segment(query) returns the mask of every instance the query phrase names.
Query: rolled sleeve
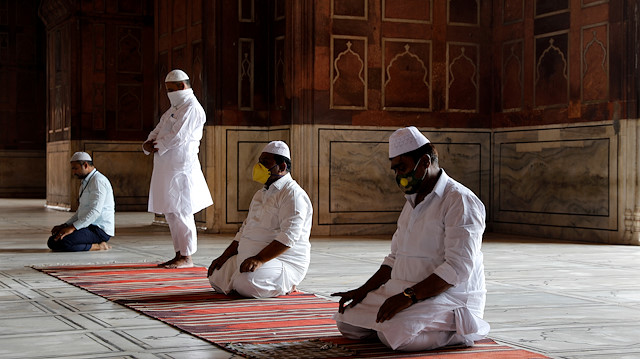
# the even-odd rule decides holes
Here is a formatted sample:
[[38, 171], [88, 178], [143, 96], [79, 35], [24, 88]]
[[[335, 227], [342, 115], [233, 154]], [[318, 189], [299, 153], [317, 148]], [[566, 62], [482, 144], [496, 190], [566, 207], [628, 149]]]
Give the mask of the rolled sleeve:
[[448, 263], [446, 262], [441, 265], [435, 269], [434, 273], [439, 277], [448, 283], [454, 286], [460, 283], [459, 277], [457, 271]]
[[157, 142], [155, 146], [156, 149], [158, 149], [158, 155], [162, 156], [164, 154], [169, 150], [162, 142]]
[[484, 208], [481, 203], [477, 203], [468, 197], [460, 197], [455, 199], [456, 205], [451, 207], [453, 209], [445, 216], [445, 262], [435, 269], [434, 273], [450, 284], [454, 286], [469, 279], [473, 270], [475, 257], [480, 252], [481, 240], [484, 229]]
[[308, 205], [302, 196], [295, 196], [292, 200], [284, 203], [279, 212], [280, 219], [280, 227], [281, 231], [277, 235], [275, 239], [279, 242], [288, 247], [293, 247], [299, 239], [303, 237], [307, 231], [306, 220], [309, 210]]

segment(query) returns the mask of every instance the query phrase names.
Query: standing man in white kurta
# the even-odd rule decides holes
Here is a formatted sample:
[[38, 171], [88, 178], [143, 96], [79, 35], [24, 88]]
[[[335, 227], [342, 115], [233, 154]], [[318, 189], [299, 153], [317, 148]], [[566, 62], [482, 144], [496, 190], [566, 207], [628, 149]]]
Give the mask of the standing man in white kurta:
[[145, 154], [154, 153], [154, 166], [151, 181], [148, 208], [148, 212], [163, 213], [169, 225], [176, 257], [158, 266], [168, 268], [184, 268], [193, 266], [192, 255], [197, 251], [197, 234], [194, 217], [195, 213], [213, 204], [209, 190], [200, 166], [198, 156], [200, 141], [203, 135], [203, 128], [206, 121], [205, 112], [193, 93], [187, 74], [177, 69], [172, 71], [166, 76], [165, 85], [171, 106], [162, 116], [157, 126], [149, 135], [142, 148]]
[[362, 286], [354, 290], [332, 294], [340, 297], [339, 310], [334, 317], [340, 330], [346, 338], [365, 339], [376, 335], [387, 346], [394, 350], [411, 351], [435, 349], [443, 346], [461, 344], [470, 346], [489, 332], [489, 324], [483, 320], [486, 293], [481, 243], [485, 225], [485, 207], [473, 192], [451, 178], [439, 167], [437, 150], [414, 126], [396, 130], [389, 138], [389, 158], [399, 186], [406, 194], [406, 202], [397, 223], [397, 229], [392, 238], [391, 251], [384, 260], [379, 270]]
[[209, 281], [216, 291], [227, 294], [233, 291], [245, 297], [273, 297], [290, 293], [305, 277], [310, 261], [310, 244], [309, 240], [313, 211], [311, 202], [307, 194], [290, 175], [291, 161], [289, 147], [282, 141], [273, 141], [265, 146], [253, 171], [253, 180], [264, 185], [254, 196], [251, 202], [248, 215], [232, 242], [221, 256], [213, 260], [208, 270]]

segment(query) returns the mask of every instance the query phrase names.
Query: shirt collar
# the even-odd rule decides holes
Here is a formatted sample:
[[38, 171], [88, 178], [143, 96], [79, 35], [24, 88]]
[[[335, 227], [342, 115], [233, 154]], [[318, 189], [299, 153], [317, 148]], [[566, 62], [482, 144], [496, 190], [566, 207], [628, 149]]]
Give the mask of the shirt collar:
[[85, 183], [91, 179], [97, 170], [95, 167], [83, 180], [82, 178], [82, 182]]
[[290, 173], [287, 173], [287, 174], [283, 176], [274, 182], [270, 184], [269, 188], [266, 190], [270, 190], [271, 188], [275, 188], [275, 190], [281, 190], [286, 184], [292, 180]]
[[441, 169], [441, 174], [437, 182], [434, 187], [433, 191], [431, 192], [436, 194], [440, 197], [442, 197], [444, 193], [446, 186], [447, 181], [448, 183], [449, 177], [444, 170], [445, 169]]
[[[445, 169], [440, 169], [441, 173], [433, 189], [427, 196], [431, 195], [433, 193], [440, 197], [442, 197], [444, 193], [449, 177], [444, 170]], [[414, 194], [405, 195], [405, 197], [410, 204], [415, 208], [415, 201], [418, 194], [414, 192]]]

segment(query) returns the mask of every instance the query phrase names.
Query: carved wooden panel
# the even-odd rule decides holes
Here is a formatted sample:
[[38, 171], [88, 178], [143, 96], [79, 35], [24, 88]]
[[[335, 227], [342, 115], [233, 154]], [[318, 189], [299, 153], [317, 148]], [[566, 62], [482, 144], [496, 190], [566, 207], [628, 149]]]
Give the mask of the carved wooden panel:
[[609, 0], [582, 0], [581, 4], [583, 8], [584, 7], [597, 6], [595, 5], [605, 4], [609, 2]]
[[476, 44], [464, 43], [447, 43], [447, 74], [446, 109], [452, 112], [477, 112], [479, 105], [479, 76], [478, 72], [479, 64], [479, 49]]
[[368, 13], [368, 0], [331, 0], [331, 13], [332, 17], [336, 18], [355, 19], [367, 19]]
[[275, 68], [273, 82], [275, 104], [275, 108], [281, 110], [286, 108], [286, 84], [287, 78], [286, 74], [285, 49], [285, 36], [280, 36], [275, 38], [274, 64]]
[[238, 22], [255, 22], [255, 0], [238, 0]]
[[[45, 89], [48, 84], [45, 79], [46, 69], [44, 54], [45, 34], [40, 26], [41, 21], [38, 17], [38, 2], [0, 1], [0, 82], [2, 86], [0, 92], [0, 152], [4, 149], [11, 151], [27, 151], [44, 149], [47, 123], [45, 119], [48, 110], [46, 106]], [[14, 173], [15, 167], [6, 167], [7, 170], [0, 174], [0, 192], [2, 187], [7, 185], [6, 181], [19, 179]], [[14, 163], [6, 162], [6, 156], [0, 159], [0, 167], [10, 166]], [[38, 159], [42, 164], [44, 168], [44, 159]], [[38, 163], [33, 165], [40, 167]]]
[[433, 15], [433, 0], [382, 0], [382, 21], [399, 22], [431, 23]]
[[502, 14], [503, 24], [508, 24], [516, 22], [522, 21], [524, 16], [524, 0], [502, 0], [503, 2]]
[[69, 139], [69, 135], [71, 124], [71, 98], [69, 82], [70, 82], [70, 67], [68, 55], [71, 51], [70, 42], [72, 36], [69, 25], [63, 25], [48, 33], [50, 47], [49, 52], [48, 65], [49, 69], [48, 88], [49, 95], [48, 126], [49, 140], [58, 140]]
[[475, 26], [479, 25], [480, 17], [480, 0], [448, 0], [448, 23], [451, 25], [458, 25]]
[[120, 131], [129, 131], [142, 130], [143, 113], [142, 104], [143, 93], [142, 86], [138, 85], [118, 85], [117, 90], [118, 107], [117, 128]]
[[537, 37], [535, 43], [535, 50], [536, 60], [535, 64], [534, 101], [536, 107], [567, 106], [569, 98], [569, 70], [568, 47], [568, 34], [561, 34]]
[[274, 18], [276, 21], [279, 20], [284, 20], [286, 15], [286, 1], [284, 0], [275, 0], [274, 5], [275, 5], [274, 14]]
[[137, 27], [118, 27], [118, 38], [117, 71], [121, 73], [140, 73], [142, 69], [142, 29]]
[[[155, 110], [154, 123], [156, 123], [163, 112], [167, 110], [170, 105], [166, 93], [164, 82], [167, 73], [174, 69], [180, 69], [186, 72], [190, 79], [194, 93], [206, 111], [206, 105], [203, 80], [204, 63], [203, 28], [203, 2], [195, 1], [165, 0], [154, 0], [156, 15], [155, 23], [158, 35], [155, 39], [156, 46], [157, 71], [154, 75], [156, 83], [154, 94], [156, 106]], [[147, 127], [145, 131], [149, 131], [154, 127]]]
[[368, 78], [367, 53], [367, 37], [343, 36], [332, 36], [331, 45], [331, 57], [332, 61], [331, 68], [330, 107], [336, 109], [366, 109], [367, 105], [367, 82]]
[[549, 15], [560, 12], [567, 11], [569, 8], [569, 0], [535, 0], [535, 16], [542, 16]]
[[169, 26], [170, 18], [167, 13], [169, 11], [168, 4], [169, 0], [156, 0], [156, 14], [155, 19], [157, 35], [159, 37], [161, 37], [169, 35]]
[[606, 101], [609, 97], [609, 40], [608, 23], [583, 27], [582, 32], [581, 84], [582, 94], [582, 101], [587, 103], [591, 102]]
[[168, 54], [167, 50], [159, 53], [157, 57], [158, 65], [156, 76], [157, 80], [156, 90], [156, 94], [157, 102], [156, 100], [157, 109], [156, 107], [157, 114], [161, 114], [169, 108], [170, 102], [166, 94], [166, 89], [164, 83], [164, 79], [166, 75], [171, 69], [168, 68], [170, 63]]
[[384, 64], [382, 98], [384, 110], [417, 111], [430, 111], [432, 107], [432, 88], [431, 41], [403, 39], [383, 39], [383, 60]]
[[200, 99], [204, 99], [203, 84], [203, 47], [202, 41], [199, 40], [192, 43], [191, 66], [192, 72], [191, 70], [190, 80], [195, 96]]
[[171, 22], [171, 28], [173, 33], [177, 33], [186, 29], [187, 19], [188, 10], [188, 6], [182, 1], [176, 0], [171, 0], [168, 2], [172, 3], [171, 10], [168, 15]]
[[239, 71], [238, 80], [238, 107], [242, 110], [253, 110], [254, 88], [254, 43], [253, 39], [245, 39], [241, 38], [238, 42], [238, 67]]
[[502, 47], [502, 84], [501, 88], [502, 108], [503, 111], [517, 111], [522, 109], [524, 96], [524, 41], [522, 39], [504, 43]]

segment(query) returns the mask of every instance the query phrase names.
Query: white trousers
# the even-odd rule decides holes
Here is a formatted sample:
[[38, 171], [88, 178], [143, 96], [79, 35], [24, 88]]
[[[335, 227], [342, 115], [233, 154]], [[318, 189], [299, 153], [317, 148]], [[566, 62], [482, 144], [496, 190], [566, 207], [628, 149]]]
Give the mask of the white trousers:
[[295, 284], [290, 280], [284, 263], [276, 258], [265, 263], [253, 272], [239, 273], [238, 255], [235, 255], [225, 262], [219, 270], [215, 270], [208, 279], [211, 285], [216, 292], [227, 294], [234, 290], [243, 297], [263, 298], [274, 297], [290, 293]]
[[[460, 335], [453, 331], [424, 331], [420, 333], [412, 338], [408, 338], [405, 342], [396, 348], [392, 348], [382, 332], [376, 331], [372, 329], [358, 327], [344, 322], [337, 321], [336, 323], [339, 330], [346, 338], [357, 340], [367, 339], [375, 335], [377, 335], [381, 342], [386, 346], [394, 350], [403, 351], [412, 351], [429, 350], [447, 346], [465, 343], [465, 339]], [[467, 345], [472, 346], [473, 342], [467, 343]]]
[[194, 216], [193, 214], [171, 213], [165, 213], [164, 215], [169, 226], [175, 252], [179, 252], [182, 256], [192, 256], [197, 250], [197, 233]]

